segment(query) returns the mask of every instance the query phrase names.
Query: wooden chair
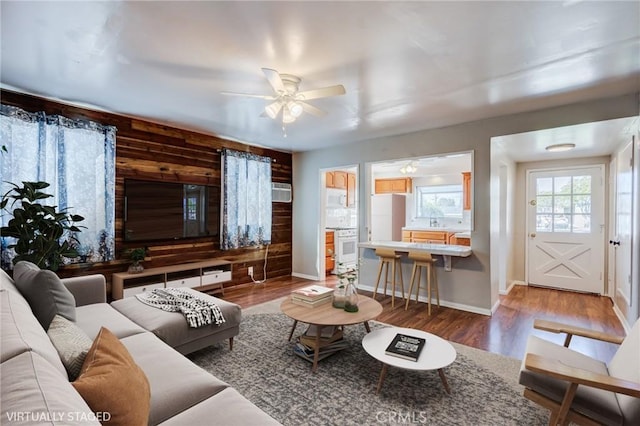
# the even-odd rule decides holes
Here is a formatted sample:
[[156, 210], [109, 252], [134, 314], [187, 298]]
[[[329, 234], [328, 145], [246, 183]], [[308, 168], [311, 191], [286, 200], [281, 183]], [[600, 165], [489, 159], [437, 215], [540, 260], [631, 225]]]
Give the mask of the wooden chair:
[[[535, 320], [534, 328], [555, 333], [566, 333], [565, 346], [559, 345], [532, 335], [529, 338], [525, 355], [521, 368], [519, 382], [525, 386], [524, 396], [551, 411], [549, 425], [565, 425], [571, 422], [581, 425], [640, 425], [640, 420], [640, 318], [625, 338], [577, 327], [569, 326], [551, 321]], [[609, 365], [568, 348], [573, 335], [595, 339], [620, 345]]]
[[432, 283], [435, 287], [435, 290], [438, 308], [440, 306], [439, 295], [439, 290], [435, 266], [436, 259], [433, 259], [432, 255], [427, 252], [409, 251], [408, 256], [409, 259], [414, 261], [408, 294], [405, 306], [405, 310], [407, 310], [411, 299], [411, 295], [416, 277], [417, 277], [417, 283], [415, 295], [416, 304], [418, 301], [418, 297], [420, 288], [422, 268], [426, 268], [427, 300], [428, 306], [428, 315], [431, 315], [431, 299]]
[[377, 279], [373, 295], [374, 300], [375, 300], [381, 276], [384, 268], [385, 270], [385, 276], [383, 293], [386, 295], [387, 289], [387, 285], [389, 281], [389, 268], [391, 265], [391, 269], [392, 279], [391, 277], [392, 290], [391, 294], [392, 300], [392, 309], [395, 305], [396, 275], [399, 275], [400, 286], [403, 300], [405, 299], [401, 262], [401, 255], [399, 255], [392, 249], [382, 248], [378, 248], [374, 251], [380, 260]]

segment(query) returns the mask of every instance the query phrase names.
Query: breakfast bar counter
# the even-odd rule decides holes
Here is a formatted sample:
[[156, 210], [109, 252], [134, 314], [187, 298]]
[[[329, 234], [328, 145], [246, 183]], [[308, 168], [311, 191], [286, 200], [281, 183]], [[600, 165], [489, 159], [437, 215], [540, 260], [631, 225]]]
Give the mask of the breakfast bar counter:
[[471, 256], [472, 252], [471, 248], [467, 246], [442, 244], [424, 243], [417, 243], [393, 241], [373, 241], [369, 242], [360, 242], [358, 247], [367, 249], [388, 248], [392, 249], [399, 253], [408, 253], [409, 251], [428, 252], [435, 255], [442, 255], [444, 262], [444, 267], [445, 271], [451, 271], [451, 257], [467, 257]]

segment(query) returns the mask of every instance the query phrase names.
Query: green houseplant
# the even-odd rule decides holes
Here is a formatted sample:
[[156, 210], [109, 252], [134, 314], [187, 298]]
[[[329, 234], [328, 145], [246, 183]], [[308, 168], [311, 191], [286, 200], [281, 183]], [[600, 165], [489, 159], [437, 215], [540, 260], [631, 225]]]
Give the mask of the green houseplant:
[[[85, 220], [82, 216], [68, 213], [66, 209], [56, 212], [56, 206], [43, 205], [38, 202], [54, 196], [41, 191], [51, 185], [45, 182], [22, 182], [22, 186], [10, 183], [14, 187], [4, 194], [0, 203], [0, 208], [12, 216], [7, 225], [1, 228], [0, 232], [3, 237], [12, 237], [17, 240], [6, 247], [14, 249], [16, 254], [13, 263], [23, 260], [29, 261], [37, 265], [41, 268], [57, 271], [63, 262], [63, 258], [77, 258], [79, 254], [75, 247], [78, 241], [74, 234], [82, 231], [76, 223]], [[7, 210], [7, 206], [12, 209], [19, 201], [19, 206], [11, 211]]]
[[128, 273], [136, 273], [143, 272], [144, 268], [141, 263], [145, 259], [147, 252], [147, 247], [143, 248], [136, 248], [128, 250], [126, 254], [132, 262], [128, 269]]

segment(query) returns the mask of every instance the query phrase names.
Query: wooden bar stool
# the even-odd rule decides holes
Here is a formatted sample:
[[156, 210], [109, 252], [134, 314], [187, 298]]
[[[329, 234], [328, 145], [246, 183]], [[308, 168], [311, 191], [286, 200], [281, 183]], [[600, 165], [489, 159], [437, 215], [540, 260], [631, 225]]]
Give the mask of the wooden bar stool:
[[396, 276], [396, 269], [398, 272], [400, 285], [403, 299], [405, 299], [404, 288], [401, 264], [401, 255], [397, 254], [393, 249], [382, 248], [378, 248], [374, 251], [380, 259], [378, 274], [373, 296], [375, 301], [377, 291], [382, 273], [383, 269], [385, 268], [384, 294], [386, 295], [387, 289], [387, 284], [389, 281], [388, 274], [389, 276], [389, 267], [391, 264], [392, 276], [391, 282], [392, 286], [392, 308], [394, 308], [395, 298]]
[[437, 276], [435, 268], [435, 262], [438, 260], [431, 257], [433, 256], [428, 252], [409, 251], [408, 258], [414, 261], [410, 283], [410, 286], [405, 306], [405, 310], [407, 310], [411, 299], [411, 294], [416, 276], [417, 275], [416, 297], [416, 304], [418, 301], [418, 297], [420, 286], [422, 267], [427, 268], [427, 274], [426, 278], [427, 288], [428, 315], [431, 315], [431, 301], [432, 279], [434, 284], [438, 307], [440, 307], [439, 296], [439, 290], [437, 280]]

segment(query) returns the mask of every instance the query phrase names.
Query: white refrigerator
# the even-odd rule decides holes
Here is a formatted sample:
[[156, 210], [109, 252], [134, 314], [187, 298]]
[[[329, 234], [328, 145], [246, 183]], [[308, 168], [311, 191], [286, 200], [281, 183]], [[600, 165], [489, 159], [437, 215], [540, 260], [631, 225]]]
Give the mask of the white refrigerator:
[[379, 194], [372, 195], [371, 204], [371, 241], [402, 241], [402, 229], [405, 225], [406, 215], [406, 196], [401, 194]]

